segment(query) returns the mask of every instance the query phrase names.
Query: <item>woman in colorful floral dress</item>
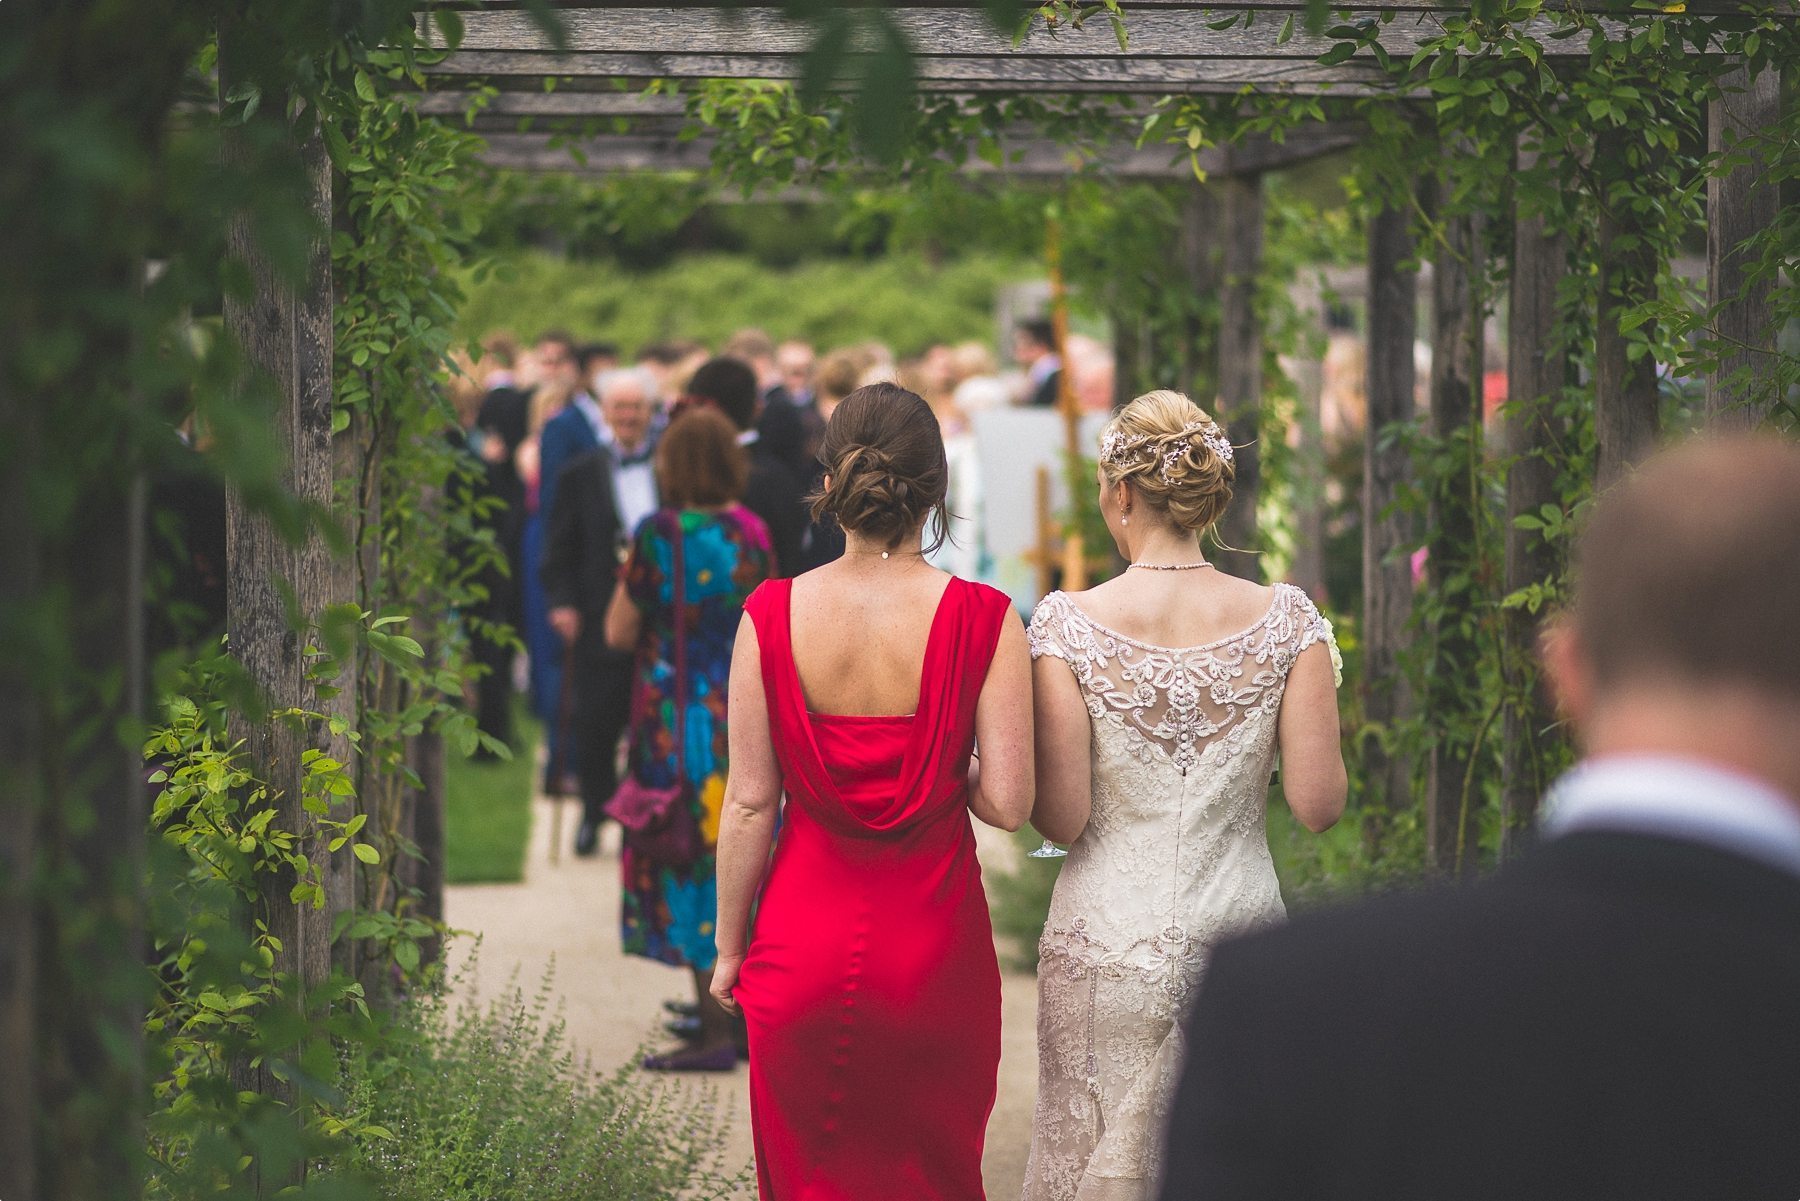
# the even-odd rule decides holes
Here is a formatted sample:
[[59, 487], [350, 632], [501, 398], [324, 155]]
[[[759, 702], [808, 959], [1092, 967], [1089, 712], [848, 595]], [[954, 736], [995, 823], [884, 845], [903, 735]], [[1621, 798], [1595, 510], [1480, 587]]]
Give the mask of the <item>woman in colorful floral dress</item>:
[[[661, 440], [655, 461], [663, 506], [640, 525], [607, 617], [608, 643], [637, 653], [629, 744], [630, 777], [645, 790], [668, 790], [685, 774], [683, 799], [697, 828], [691, 859], [647, 852], [628, 834], [622, 856], [623, 889], [622, 932], [625, 952], [693, 970], [700, 1021], [699, 1036], [681, 1051], [647, 1057], [644, 1067], [654, 1070], [730, 1070], [737, 1063], [736, 1022], [709, 996], [716, 916], [715, 847], [727, 772], [727, 684], [735, 636], [747, 596], [773, 572], [773, 553], [767, 529], [740, 501], [749, 470], [734, 427], [719, 414], [701, 409], [678, 417]], [[679, 607], [676, 587], [677, 537], [683, 577]], [[676, 678], [680, 661], [685, 661], [685, 688]], [[678, 646], [677, 621], [685, 647]]]

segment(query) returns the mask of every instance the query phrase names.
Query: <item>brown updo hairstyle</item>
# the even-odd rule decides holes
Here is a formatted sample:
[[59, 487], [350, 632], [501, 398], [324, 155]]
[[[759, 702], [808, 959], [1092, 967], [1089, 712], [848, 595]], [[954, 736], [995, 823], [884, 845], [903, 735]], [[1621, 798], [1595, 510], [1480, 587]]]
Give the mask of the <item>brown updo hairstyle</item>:
[[1109, 487], [1126, 481], [1149, 509], [1163, 515], [1177, 530], [1199, 534], [1214, 526], [1224, 514], [1232, 498], [1235, 475], [1233, 463], [1206, 442], [1205, 435], [1213, 430], [1222, 441], [1224, 433], [1215, 421], [1184, 394], [1162, 388], [1136, 398], [1113, 417], [1102, 433], [1102, 448], [1111, 440], [1117, 445], [1116, 453], [1101, 452], [1100, 469]]
[[725, 416], [709, 408], [696, 408], [682, 414], [666, 429], [655, 451], [654, 466], [663, 506], [674, 508], [706, 508], [726, 505], [740, 500], [748, 479], [748, 460], [738, 441], [738, 430]]
[[819, 453], [827, 480], [810, 500], [815, 521], [829, 515], [844, 529], [892, 549], [935, 515], [937, 528], [924, 548], [928, 554], [943, 545], [949, 523], [945, 502], [948, 480], [946, 456], [938, 420], [922, 397], [891, 382], [877, 382], [853, 390], [832, 412]]

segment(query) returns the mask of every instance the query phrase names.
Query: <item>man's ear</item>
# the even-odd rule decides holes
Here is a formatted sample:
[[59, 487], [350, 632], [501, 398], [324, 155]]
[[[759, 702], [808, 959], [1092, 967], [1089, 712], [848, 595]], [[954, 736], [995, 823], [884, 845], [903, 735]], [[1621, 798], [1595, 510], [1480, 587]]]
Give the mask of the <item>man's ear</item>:
[[1570, 615], [1562, 614], [1547, 622], [1539, 638], [1539, 655], [1553, 699], [1560, 713], [1578, 727], [1585, 726], [1592, 710], [1594, 687], [1593, 672], [1576, 624]]

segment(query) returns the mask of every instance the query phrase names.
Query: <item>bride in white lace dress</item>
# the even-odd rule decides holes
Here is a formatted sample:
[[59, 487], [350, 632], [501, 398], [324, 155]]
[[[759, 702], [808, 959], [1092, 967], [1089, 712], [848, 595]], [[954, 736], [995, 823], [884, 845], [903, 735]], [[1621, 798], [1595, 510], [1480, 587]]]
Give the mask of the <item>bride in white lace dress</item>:
[[1029, 628], [1036, 698], [1037, 799], [1031, 823], [1048, 839], [1072, 844], [1056, 886], [1039, 954], [1040, 1079], [1025, 1201], [1146, 1201], [1154, 1195], [1164, 1124], [1184, 1054], [1181, 1020], [1212, 945], [1231, 932], [1279, 920], [1284, 911], [1264, 829], [1269, 785], [1279, 750], [1284, 797], [1300, 821], [1315, 832], [1331, 826], [1342, 813], [1347, 781], [1339, 748], [1332, 629], [1300, 588], [1282, 584], [1269, 588], [1210, 569], [1198, 539], [1226, 510], [1233, 480], [1232, 448], [1217, 425], [1184, 395], [1158, 390], [1131, 403], [1106, 427], [1099, 466], [1100, 508], [1130, 569], [1085, 594], [1052, 593], [1038, 607]]

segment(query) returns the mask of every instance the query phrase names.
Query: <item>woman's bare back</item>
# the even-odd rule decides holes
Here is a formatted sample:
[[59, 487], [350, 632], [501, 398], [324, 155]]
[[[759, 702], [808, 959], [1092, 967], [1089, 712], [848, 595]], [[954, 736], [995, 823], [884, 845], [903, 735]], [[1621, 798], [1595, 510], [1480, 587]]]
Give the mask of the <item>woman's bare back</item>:
[[1275, 596], [1272, 588], [1234, 577], [1210, 567], [1184, 571], [1128, 571], [1087, 591], [1070, 594], [1070, 598], [1090, 619], [1114, 632], [1155, 647], [1179, 649], [1202, 646], [1240, 633], [1262, 620]]
[[953, 577], [910, 557], [903, 562], [870, 556], [868, 563], [845, 558], [795, 578], [791, 595], [792, 654], [810, 712], [847, 716], [896, 716], [913, 714], [917, 707], [926, 645], [937, 610]]

